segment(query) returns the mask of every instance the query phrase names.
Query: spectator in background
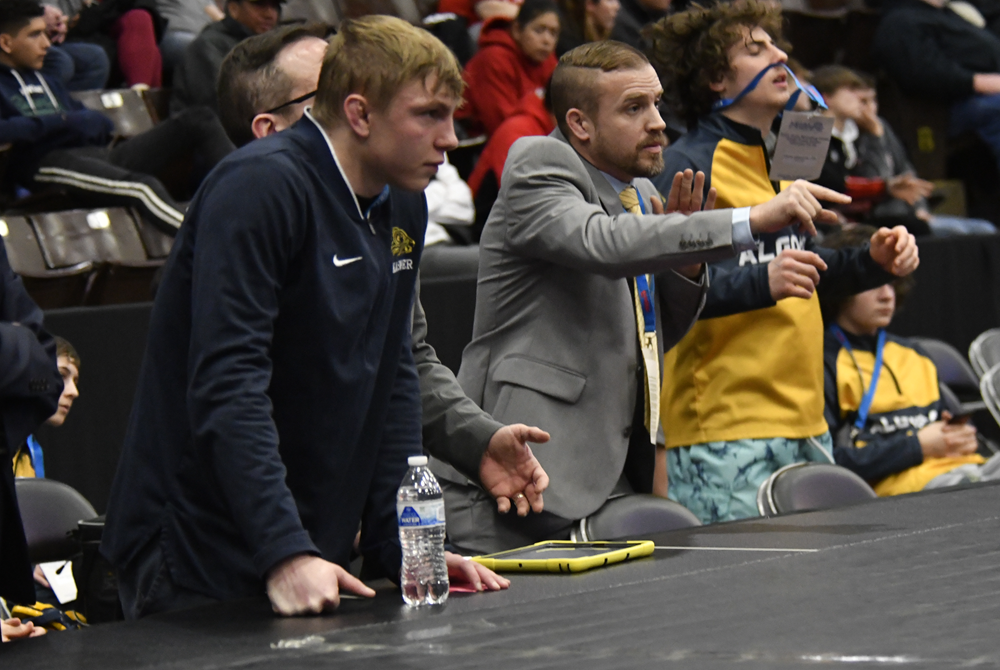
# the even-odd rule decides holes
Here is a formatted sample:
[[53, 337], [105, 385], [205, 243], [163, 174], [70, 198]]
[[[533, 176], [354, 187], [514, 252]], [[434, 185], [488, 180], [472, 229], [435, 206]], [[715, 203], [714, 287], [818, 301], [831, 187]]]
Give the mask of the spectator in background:
[[104, 49], [110, 61], [116, 63], [126, 86], [158, 87], [162, 85], [162, 59], [157, 43], [165, 23], [157, 12], [154, 0], [103, 0], [99, 2], [89, 2], [85, 0], [48, 0], [50, 4], [58, 6], [66, 17], [70, 27], [67, 34], [68, 43], [83, 42], [95, 44]]
[[195, 40], [200, 32], [211, 23], [222, 20], [226, 17], [213, 0], [157, 0], [157, 8], [162, 17], [167, 21], [167, 26], [159, 45], [165, 71], [172, 71], [181, 61], [188, 45]]
[[493, 204], [499, 193], [501, 178], [508, 153], [514, 142], [521, 137], [547, 135], [555, 129], [556, 121], [551, 111], [548, 98], [540, 99], [536, 96], [529, 95], [524, 97], [511, 116], [505, 120], [487, 142], [469, 178], [469, 184], [475, 201], [476, 217], [476, 235], [477, 241]]
[[[23, 443], [34, 430], [57, 410], [62, 384], [56, 365], [56, 348], [52, 337], [43, 328], [43, 314], [28, 295], [20, 279], [11, 269], [5, 248], [0, 243], [0, 381], [0, 418], [3, 428], [0, 432], [0, 463], [9, 463], [14, 449]], [[0, 466], [0, 597], [14, 603], [35, 603], [35, 592], [27, 547], [15, 492], [13, 468]], [[30, 624], [23, 628], [8, 620], [3, 627], [3, 637], [31, 634]]]
[[[1000, 455], [987, 461], [977, 453], [976, 429], [964, 420], [953, 421], [940, 396], [937, 370], [931, 358], [912, 341], [884, 332], [912, 284], [911, 278], [901, 278], [883, 286], [848, 297], [822, 297], [823, 311], [827, 321], [825, 337], [825, 417], [835, 438], [834, 451], [835, 461], [870, 482], [880, 496], [895, 495], [974, 481], [1000, 479]], [[834, 249], [862, 248], [875, 229], [868, 226], [858, 226], [829, 235], [822, 244]], [[862, 416], [860, 408], [867, 393], [873, 393], [869, 409]], [[876, 361], [883, 363], [876, 373]]]
[[470, 132], [492, 135], [504, 120], [512, 115], [523, 97], [531, 95], [541, 99], [557, 61], [554, 53], [560, 30], [558, 7], [553, 0], [526, 0], [514, 21], [497, 18], [490, 21], [484, 26], [479, 42], [481, 50], [468, 62], [463, 75], [466, 83], [465, 104], [455, 116], [466, 122]]
[[[63, 424], [75, 400], [79, 395], [78, 385], [79, 377], [80, 359], [75, 349], [66, 339], [55, 336], [57, 368], [62, 378], [63, 385], [56, 412], [46, 420], [46, 424], [57, 427]], [[30, 434], [25, 442], [20, 446], [12, 458], [13, 469], [15, 477], [45, 477], [44, 458], [41, 448], [34, 436]]]
[[97, 206], [136, 206], [148, 220], [168, 234], [175, 234], [184, 217], [178, 205], [160, 182], [152, 176], [177, 156], [194, 153], [208, 169], [233, 149], [216, 117], [206, 108], [196, 108], [108, 149], [113, 123], [99, 112], [83, 109], [57, 81], [49, 82], [38, 72], [49, 47], [42, 7], [34, 0], [3, 0], [0, 4], [0, 143], [12, 143], [10, 164], [5, 174], [6, 184], [34, 189], [57, 183], [85, 203]]
[[561, 30], [556, 49], [556, 55], [560, 56], [564, 53], [587, 42], [604, 40], [609, 37], [615, 25], [615, 21], [621, 5], [619, 0], [558, 0], [561, 11]]
[[[662, 409], [667, 451], [669, 497], [691, 510], [705, 523], [757, 516], [756, 492], [763, 481], [782, 466], [797, 462], [831, 460], [832, 443], [823, 414], [823, 326], [816, 289], [842, 296], [875, 287], [912, 272], [918, 264], [916, 243], [904, 228], [883, 229], [871, 237], [869, 248], [834, 251], [821, 249], [795, 224], [757, 237], [755, 248], [708, 267], [710, 285], [699, 321], [665, 357]], [[703, 171], [706, 187], [717, 189], [717, 207], [751, 208], [776, 196], [763, 139], [791, 96], [785, 53], [774, 43], [781, 30], [780, 8], [768, 1], [738, 0], [676, 13], [653, 26], [651, 56], [669, 100], [693, 128], [665, 151], [665, 171], [653, 181], [662, 192], [671, 183], [662, 177], [683, 170]]]
[[221, 65], [227, 54], [240, 42], [248, 37], [264, 33], [277, 26], [283, 0], [229, 0], [226, 4], [226, 17], [221, 21], [209, 24], [185, 50], [183, 58], [174, 71], [174, 88], [170, 103], [170, 112], [174, 116], [186, 108], [203, 105], [217, 111], [216, 85]]
[[946, 0], [893, 0], [885, 4], [884, 14], [873, 40], [873, 54], [878, 62], [906, 94], [937, 103], [946, 102], [952, 104], [949, 130], [952, 135], [974, 130], [990, 147], [1000, 164], [1000, 38], [987, 30], [974, 25], [946, 7]]
[[465, 20], [470, 32], [474, 39], [478, 39], [479, 31], [483, 23], [496, 18], [510, 21], [516, 17], [523, 0], [440, 0], [437, 9], [438, 13], [452, 13]]
[[835, 118], [833, 137], [824, 169], [818, 183], [841, 192], [848, 191], [846, 181], [849, 176], [860, 177], [884, 184], [884, 191], [864, 217], [866, 221], [878, 224], [902, 223], [914, 232], [927, 225], [935, 234], [989, 234], [996, 231], [989, 221], [956, 216], [931, 215], [926, 199], [935, 190], [932, 182], [918, 178], [901, 142], [887, 123], [878, 116], [878, 106], [874, 81], [844, 66], [833, 65], [817, 69], [812, 76], [812, 82], [825, 98], [829, 106], [829, 114]]
[[46, 76], [61, 81], [68, 91], [76, 91], [104, 89], [110, 73], [110, 61], [105, 51], [100, 46], [84, 42], [65, 42], [68, 26], [68, 18], [58, 6], [50, 4], [43, 4], [49, 40], [52, 45], [46, 57], [42, 72]]
[[623, 42], [641, 50], [645, 49], [648, 45], [642, 34], [643, 29], [666, 16], [671, 6], [671, 0], [620, 0], [621, 7], [616, 17], [614, 27], [610, 35], [611, 39]]

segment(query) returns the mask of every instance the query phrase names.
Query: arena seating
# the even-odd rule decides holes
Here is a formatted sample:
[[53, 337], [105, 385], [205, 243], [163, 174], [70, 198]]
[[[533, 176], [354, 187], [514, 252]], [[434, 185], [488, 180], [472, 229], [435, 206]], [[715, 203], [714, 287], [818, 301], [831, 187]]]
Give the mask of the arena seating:
[[44, 308], [140, 302], [151, 299], [150, 287], [153, 275], [162, 264], [169, 251], [171, 239], [148, 224], [132, 210], [116, 209], [77, 210], [8, 217], [0, 227], [13, 269], [22, 276], [31, 296]]
[[153, 114], [144, 97], [139, 91], [128, 89], [101, 91], [85, 91], [72, 94], [75, 99], [89, 109], [98, 111], [109, 117], [115, 124], [114, 133], [115, 137], [126, 138], [133, 137], [151, 129], [155, 124]]

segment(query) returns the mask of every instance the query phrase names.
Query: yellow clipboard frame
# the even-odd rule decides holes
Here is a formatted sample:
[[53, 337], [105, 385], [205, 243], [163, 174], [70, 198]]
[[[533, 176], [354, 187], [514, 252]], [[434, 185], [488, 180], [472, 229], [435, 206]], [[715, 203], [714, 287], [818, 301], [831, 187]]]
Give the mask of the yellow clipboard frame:
[[[499, 572], [544, 572], [568, 574], [576, 573], [632, 559], [651, 555], [654, 551], [654, 543], [648, 540], [634, 541], [584, 542], [562, 541], [543, 541], [528, 546], [487, 555], [471, 557], [471, 559], [492, 570]], [[504, 557], [529, 549], [538, 548], [543, 549], [547, 546], [553, 546], [553, 550], [558, 550], [559, 545], [567, 546], [582, 545], [592, 546], [601, 544], [614, 545], [618, 548], [601, 553], [575, 558], [562, 557], [547, 559], [528, 559], [512, 557]], [[621, 548], [622, 544], [629, 545]]]

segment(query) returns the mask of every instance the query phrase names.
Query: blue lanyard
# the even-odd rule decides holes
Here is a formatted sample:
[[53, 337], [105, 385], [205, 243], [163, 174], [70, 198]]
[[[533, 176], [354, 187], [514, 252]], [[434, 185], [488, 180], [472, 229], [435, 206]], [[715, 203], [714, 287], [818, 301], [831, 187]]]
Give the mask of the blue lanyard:
[[30, 455], [36, 478], [45, 478], [44, 460], [41, 447], [33, 435], [29, 435], [27, 439], [27, 445]]
[[716, 100], [712, 107], [713, 111], [719, 111], [735, 104], [749, 93], [755, 89], [765, 74], [775, 67], [784, 67], [798, 89], [793, 93], [785, 107], [785, 111], [793, 109], [800, 94], [804, 91], [810, 99], [823, 109], [827, 109], [827, 105], [821, 94], [812, 85], [804, 86], [792, 71], [785, 63], [778, 62], [767, 66], [734, 98]]
[[[635, 281], [644, 320], [644, 332], [648, 333], [652, 333], [656, 331], [656, 321], [654, 303], [655, 281], [652, 275], [643, 274], [636, 277]], [[636, 192], [639, 208], [644, 216], [646, 213], [642, 197], [636, 188]]]
[[[878, 335], [875, 360], [869, 387], [863, 396], [854, 426], [860, 431], [865, 425], [876, 390], [883, 364], [883, 353], [886, 337], [885, 329], [880, 329]], [[861, 372], [853, 353], [853, 349], [842, 329], [836, 325], [832, 325], [831, 330], [843, 347], [847, 349], [853, 360], [860, 376]]]

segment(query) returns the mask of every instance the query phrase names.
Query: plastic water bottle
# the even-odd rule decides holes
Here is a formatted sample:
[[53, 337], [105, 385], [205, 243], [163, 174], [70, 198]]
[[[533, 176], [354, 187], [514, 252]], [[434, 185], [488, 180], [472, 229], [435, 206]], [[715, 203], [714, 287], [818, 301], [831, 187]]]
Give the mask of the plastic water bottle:
[[445, 522], [445, 511], [442, 491], [436, 479], [427, 466], [427, 456], [413, 456], [408, 459], [409, 469], [397, 493], [397, 515], [402, 553], [401, 583], [404, 600], [409, 607], [443, 604], [447, 599], [449, 591], [448, 572], [444, 554]]

